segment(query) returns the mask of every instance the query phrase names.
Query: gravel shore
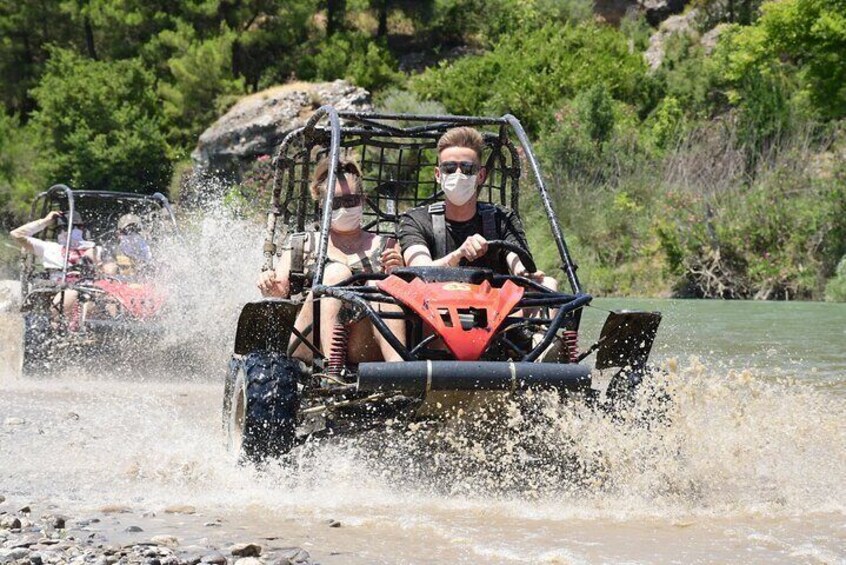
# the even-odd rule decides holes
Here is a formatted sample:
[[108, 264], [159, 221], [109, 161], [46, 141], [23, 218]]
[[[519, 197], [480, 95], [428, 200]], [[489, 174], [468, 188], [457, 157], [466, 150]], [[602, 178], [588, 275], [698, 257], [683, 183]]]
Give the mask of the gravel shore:
[[306, 565], [314, 563], [307, 551], [299, 547], [279, 547], [251, 540], [222, 547], [198, 544], [182, 546], [176, 535], [156, 535], [136, 525], [129, 525], [123, 530], [128, 534], [133, 534], [143, 541], [117, 542], [96, 528], [101, 519], [69, 517], [51, 509], [40, 512], [34, 507], [7, 508], [4, 497], [0, 494], [0, 565], [92, 564], [101, 565], [122, 564], [167, 565], [226, 564], [247, 565]]

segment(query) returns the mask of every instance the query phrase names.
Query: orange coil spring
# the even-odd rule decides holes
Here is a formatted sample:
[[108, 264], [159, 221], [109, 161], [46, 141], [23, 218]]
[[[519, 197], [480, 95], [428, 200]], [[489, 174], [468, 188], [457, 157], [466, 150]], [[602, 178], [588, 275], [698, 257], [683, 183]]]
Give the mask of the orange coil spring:
[[571, 363], [577, 363], [579, 358], [578, 339], [578, 332], [574, 330], [567, 330], [563, 332], [563, 339], [569, 353], [569, 359]]
[[339, 377], [346, 364], [347, 348], [349, 337], [349, 333], [345, 324], [339, 322], [335, 324], [333, 329], [329, 360], [327, 368], [327, 374], [332, 376]]

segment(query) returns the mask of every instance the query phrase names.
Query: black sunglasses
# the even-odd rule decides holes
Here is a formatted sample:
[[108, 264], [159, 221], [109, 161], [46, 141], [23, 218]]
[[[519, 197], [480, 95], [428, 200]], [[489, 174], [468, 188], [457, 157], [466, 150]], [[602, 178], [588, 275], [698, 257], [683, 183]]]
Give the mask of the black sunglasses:
[[364, 197], [362, 194], [344, 194], [342, 195], [336, 195], [333, 197], [332, 206], [333, 211], [342, 208], [349, 208], [358, 206], [362, 204]]
[[480, 165], [472, 161], [462, 161], [458, 162], [454, 161], [447, 161], [439, 164], [440, 171], [444, 174], [452, 174], [460, 169], [461, 173], [467, 175], [475, 175], [480, 169]]

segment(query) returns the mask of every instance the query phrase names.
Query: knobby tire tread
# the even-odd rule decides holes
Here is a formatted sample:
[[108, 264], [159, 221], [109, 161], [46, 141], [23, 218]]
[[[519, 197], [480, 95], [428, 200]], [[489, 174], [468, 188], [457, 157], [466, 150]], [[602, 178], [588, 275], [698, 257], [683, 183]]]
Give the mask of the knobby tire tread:
[[288, 452], [294, 444], [298, 404], [297, 381], [299, 371], [298, 362], [276, 353], [254, 353], [248, 355], [243, 362], [246, 391], [246, 400], [242, 454], [248, 461], [259, 462], [269, 457], [278, 457]]

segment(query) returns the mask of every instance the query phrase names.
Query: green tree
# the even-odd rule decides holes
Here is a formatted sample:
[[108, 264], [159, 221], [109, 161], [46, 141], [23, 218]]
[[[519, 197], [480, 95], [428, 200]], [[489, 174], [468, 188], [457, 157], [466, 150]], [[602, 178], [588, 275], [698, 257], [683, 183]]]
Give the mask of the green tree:
[[46, 46], [50, 44], [67, 47], [78, 46], [82, 35], [81, 31], [61, 10], [61, 0], [44, 0], [37, 2], [21, 2], [17, 0], [0, 0], [0, 74], [3, 78], [0, 82], [0, 96], [7, 112], [19, 114], [25, 121], [34, 107], [34, 101], [28, 93], [37, 83], [49, 56]]
[[204, 129], [211, 125], [233, 97], [244, 92], [244, 81], [232, 76], [232, 45], [235, 40], [235, 32], [229, 31], [207, 40], [198, 39], [191, 28], [181, 23], [177, 32], [162, 32], [162, 40], [172, 46], [179, 53], [167, 61], [172, 78], [159, 84], [159, 93], [164, 102], [164, 112], [169, 124], [169, 139], [177, 146], [190, 147]]
[[544, 124], [549, 124], [562, 102], [598, 83], [604, 84], [612, 98], [636, 103], [644, 100], [643, 90], [648, 82], [645, 64], [640, 54], [630, 52], [625, 37], [614, 29], [590, 23], [580, 25], [548, 26], [505, 38], [491, 51], [483, 55], [466, 57], [427, 71], [412, 80], [412, 88], [425, 98], [439, 100], [452, 112], [471, 115], [512, 113], [519, 117], [530, 132], [537, 133]]
[[152, 76], [137, 60], [110, 62], [90, 60], [67, 50], [53, 49], [42, 80], [32, 92], [39, 108], [34, 114], [33, 125], [40, 134], [45, 155], [41, 161], [47, 182], [65, 182], [77, 188], [142, 192], [166, 189], [172, 169], [168, 146], [162, 130], [162, 116]]
[[797, 75], [802, 96], [808, 98], [823, 118], [838, 118], [846, 116], [846, 0], [783, 0], [766, 3], [761, 7], [762, 15], [754, 25], [745, 27], [734, 26], [721, 43], [718, 54], [725, 78], [737, 89], [734, 93], [736, 98], [743, 98], [745, 93], [742, 82], [757, 75], [773, 77], [773, 80], [780, 80], [777, 75]]

